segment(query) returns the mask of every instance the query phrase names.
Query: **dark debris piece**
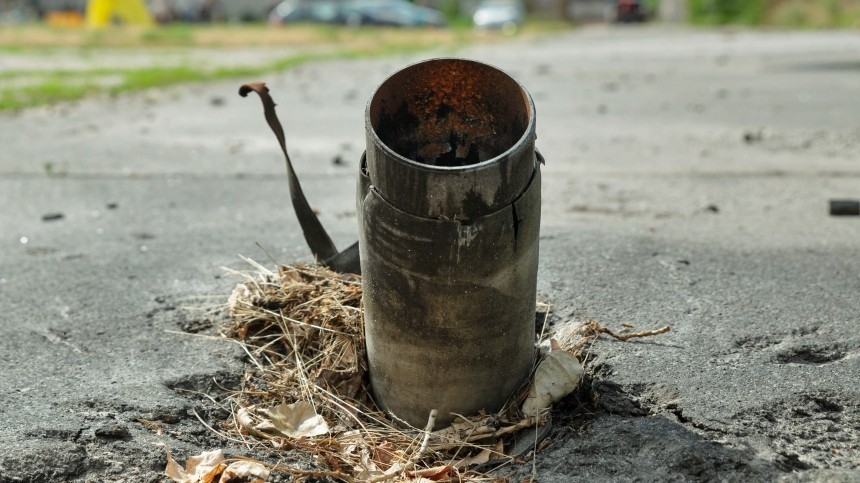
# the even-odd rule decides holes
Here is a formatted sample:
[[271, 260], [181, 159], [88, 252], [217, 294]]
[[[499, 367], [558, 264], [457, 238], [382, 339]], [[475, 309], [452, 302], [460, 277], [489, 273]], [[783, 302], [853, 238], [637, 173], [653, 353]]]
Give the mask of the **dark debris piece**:
[[48, 222], [51, 221], [55, 221], [60, 220], [64, 218], [64, 214], [59, 212], [56, 212], [52, 213], [47, 213], [43, 215], [42, 216], [42, 221]]
[[760, 131], [746, 131], [743, 135], [743, 141], [747, 144], [754, 144], [763, 141], [763, 133]]
[[829, 210], [831, 216], [860, 216], [860, 200], [840, 199], [830, 199]]
[[109, 439], [124, 439], [130, 436], [128, 429], [124, 426], [120, 424], [109, 424], [98, 428], [95, 430], [95, 434], [97, 437]]

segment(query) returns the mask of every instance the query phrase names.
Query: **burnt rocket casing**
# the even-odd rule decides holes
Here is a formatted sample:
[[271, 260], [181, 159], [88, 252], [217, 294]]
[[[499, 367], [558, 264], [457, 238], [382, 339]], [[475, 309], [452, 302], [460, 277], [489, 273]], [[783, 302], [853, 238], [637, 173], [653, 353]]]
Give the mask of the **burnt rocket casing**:
[[382, 83], [369, 102], [366, 112], [367, 151], [362, 163], [357, 200], [360, 258], [363, 279], [365, 328], [371, 385], [376, 402], [384, 409], [415, 427], [424, 427], [431, 409], [438, 409], [437, 428], [450, 423], [456, 414], [468, 415], [499, 410], [530, 374], [536, 353], [534, 320], [540, 220], [540, 156], [535, 149], [535, 108], [529, 93], [503, 71], [479, 62], [451, 58], [423, 61], [398, 71]]

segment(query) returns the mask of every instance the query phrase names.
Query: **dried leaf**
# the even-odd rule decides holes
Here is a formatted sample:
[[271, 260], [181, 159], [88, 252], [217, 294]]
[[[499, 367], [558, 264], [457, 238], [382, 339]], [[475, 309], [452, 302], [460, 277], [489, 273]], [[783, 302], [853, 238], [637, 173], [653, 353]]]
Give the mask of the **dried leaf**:
[[407, 471], [406, 475], [411, 478], [417, 478], [426, 479], [432, 481], [437, 481], [448, 478], [454, 470], [454, 467], [450, 465], [446, 465], [442, 466], [439, 466], [417, 470]]
[[469, 436], [474, 434], [483, 432], [492, 427], [495, 420], [495, 416], [486, 416], [479, 419], [459, 419], [448, 427], [440, 430], [434, 431], [433, 434], [435, 438], [443, 442], [448, 442], [463, 441]]
[[226, 465], [222, 463], [212, 468], [202, 476], [195, 480], [189, 483], [197, 483], [199, 480], [199, 483], [216, 483], [216, 481], [221, 482], [219, 477], [226, 467]]
[[373, 449], [372, 461], [376, 463], [376, 467], [383, 470], [386, 470], [390, 468], [395, 458], [400, 459], [404, 459], [403, 455], [398, 450], [397, 446], [389, 441], [384, 441]]
[[237, 479], [242, 479], [242, 481], [249, 483], [265, 483], [270, 474], [270, 470], [262, 464], [257, 462], [244, 460], [242, 461], [236, 461], [227, 466], [221, 476], [219, 483], [228, 483]]
[[503, 453], [504, 447], [504, 443], [501, 439], [497, 441], [495, 447], [494, 445], [493, 452], [498, 455], [504, 454]]
[[482, 464], [488, 462], [493, 452], [491, 449], [487, 448], [476, 454], [470, 457], [467, 457], [460, 460], [452, 465], [456, 468], [466, 468], [470, 466]]
[[340, 361], [340, 365], [349, 367], [355, 364], [357, 360], [356, 350], [353, 343], [350, 341], [346, 341], [342, 350], [342, 357]]
[[279, 433], [283, 436], [296, 439], [304, 437], [313, 437], [328, 433], [329, 429], [325, 420], [315, 412], [313, 405], [306, 401], [299, 401], [292, 404], [282, 404], [272, 408], [259, 409], [256, 413], [269, 419], [255, 426], [257, 430], [268, 433]]
[[335, 370], [327, 368], [320, 369], [316, 379], [318, 384], [324, 387], [328, 387], [341, 397], [349, 399], [354, 399], [358, 395], [362, 388], [363, 376], [365, 371], [361, 370]]
[[165, 474], [176, 482], [184, 482], [186, 479], [186, 474], [185, 469], [174, 460], [169, 452], [167, 454], [167, 465], [165, 469]]
[[224, 456], [222, 450], [218, 449], [216, 450], [204, 452], [199, 455], [189, 458], [184, 469], [174, 460], [169, 453], [167, 455], [168, 463], [164, 473], [178, 483], [212, 483], [219, 477], [226, 467], [224, 463]]
[[583, 369], [578, 359], [573, 355], [564, 351], [552, 351], [542, 360], [536, 370], [534, 378], [529, 394], [522, 407], [523, 414], [531, 417], [575, 390], [583, 373]]
[[236, 420], [242, 428], [246, 430], [248, 433], [258, 437], [266, 438], [267, 435], [257, 430], [255, 426], [256, 424], [250, 412], [254, 409], [254, 405], [247, 408], [240, 408], [236, 414]]
[[383, 473], [383, 470], [377, 467], [376, 463], [372, 459], [367, 448], [366, 447], [362, 449], [360, 459], [360, 465], [356, 465], [354, 473], [357, 479], [360, 481], [368, 480]]
[[224, 458], [222, 451], [219, 449], [211, 451], [200, 453], [200, 455], [189, 458], [186, 464], [186, 473], [192, 476], [191, 482], [210, 483], [218, 477], [226, 465], [223, 464]]

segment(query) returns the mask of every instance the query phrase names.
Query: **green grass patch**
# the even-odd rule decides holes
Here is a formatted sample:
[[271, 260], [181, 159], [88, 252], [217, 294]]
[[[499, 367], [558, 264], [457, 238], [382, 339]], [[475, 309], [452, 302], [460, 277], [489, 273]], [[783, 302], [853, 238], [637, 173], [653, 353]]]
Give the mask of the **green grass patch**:
[[194, 28], [184, 25], [156, 27], [141, 32], [140, 39], [143, 44], [150, 45], [159, 45], [182, 46], [192, 45], [194, 41]]
[[860, 1], [828, 0], [811, 1], [797, 0], [784, 0], [774, 7], [771, 11], [768, 19], [770, 24], [781, 27], [807, 29], [838, 28], [860, 28]]
[[56, 103], [62, 101], [74, 101], [89, 95], [100, 94], [116, 94], [193, 82], [202, 82], [226, 79], [257, 76], [265, 73], [287, 69], [313, 59], [313, 56], [296, 56], [277, 61], [261, 67], [241, 67], [206, 69], [198, 69], [185, 66], [130, 69], [97, 69], [86, 71], [64, 71], [44, 72], [24, 71], [3, 73], [2, 80], [12, 80], [23, 78], [35, 78], [21, 86], [0, 88], [0, 110], [18, 109]]
[[[104, 49], [170, 47], [186, 49], [192, 55], [195, 48], [202, 47], [227, 49], [255, 45], [273, 46], [284, 45], [306, 51], [263, 64], [247, 67], [196, 66], [187, 61], [181, 65], [134, 68], [92, 68], [84, 70], [21, 70], [0, 72], [0, 111], [78, 100], [88, 95], [115, 94], [193, 82], [206, 82], [227, 79], [255, 80], [266, 74], [286, 70], [310, 61], [333, 59], [350, 59], [409, 54], [432, 50], [449, 54], [472, 42], [501, 42], [510, 38], [496, 32], [474, 32], [470, 26], [463, 25], [447, 29], [402, 29], [368, 28], [353, 29], [333, 26], [299, 26], [284, 28], [268, 28], [264, 26], [172, 26], [138, 30], [107, 29], [94, 31], [28, 26], [16, 32], [0, 31], [0, 48], [14, 55], [74, 55], [80, 58], [96, 58]], [[570, 25], [557, 22], [528, 22], [519, 35], [532, 35], [562, 30]]]
[[687, 0], [691, 23], [703, 25], [762, 25], [794, 29], [847, 28], [860, 28], [860, 1], [856, 0]]
[[308, 54], [299, 54], [256, 67], [244, 67], [194, 68], [187, 66], [138, 68], [134, 69], [96, 69], [84, 71], [54, 71], [50, 72], [22, 71], [0, 73], [0, 81], [22, 79], [26, 81], [24, 85], [15, 87], [0, 87], [0, 110], [18, 109], [81, 99], [88, 95], [105, 94], [117, 94], [194, 82], [205, 82], [229, 79], [253, 80], [267, 73], [283, 71], [314, 60], [362, 58], [420, 51], [428, 49], [426, 44], [394, 45], [383, 44], [377, 48], [369, 49], [364, 48], [344, 49], [328, 53]]
[[759, 25], [764, 19], [766, 4], [765, 0], [689, 0], [688, 4], [690, 19], [694, 24], [711, 25], [724, 25], [728, 24]]
[[18, 109], [32, 106], [80, 99], [98, 88], [91, 84], [69, 82], [65, 79], [51, 77], [36, 83], [12, 89], [7, 88], [0, 90], [0, 110]]

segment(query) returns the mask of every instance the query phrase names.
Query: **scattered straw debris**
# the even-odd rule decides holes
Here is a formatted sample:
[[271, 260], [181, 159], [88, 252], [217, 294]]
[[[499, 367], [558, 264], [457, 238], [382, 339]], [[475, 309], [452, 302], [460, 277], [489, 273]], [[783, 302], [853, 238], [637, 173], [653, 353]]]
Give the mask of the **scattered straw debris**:
[[[585, 359], [586, 354], [588, 350], [597, 338], [602, 334], [606, 334], [620, 341], [625, 341], [635, 338], [647, 337], [654, 336], [666, 333], [670, 331], [670, 326], [664, 326], [654, 330], [635, 332], [628, 332], [616, 333], [593, 320], [589, 320], [566, 329], [555, 335], [556, 344], [558, 348], [571, 353], [581, 360]], [[625, 331], [631, 328], [628, 324], [624, 324]]]
[[[231, 397], [232, 419], [221, 426], [227, 437], [244, 441], [249, 447], [309, 451], [323, 470], [312, 472], [275, 466], [270, 468], [299, 480], [323, 477], [345, 482], [450, 481], [505, 481], [485, 475], [486, 471], [509, 464], [524, 455], [506, 453], [518, 432], [537, 429], [548, 424], [547, 403], [527, 405], [536, 412], [525, 416], [520, 407], [528, 397], [530, 387], [525, 387], [500, 413], [458, 417], [450, 427], [434, 430], [436, 410], [430, 411], [426, 428], [410, 428], [394, 422], [374, 405], [369, 392], [361, 302], [361, 282], [358, 276], [340, 274], [315, 265], [281, 266], [274, 272], [246, 258], [256, 270], [238, 273], [244, 277], [227, 300], [230, 318], [223, 335], [238, 340], [256, 368], [247, 374], [240, 389]], [[562, 350], [574, 356], [568, 363], [583, 361], [591, 344], [601, 333], [623, 340], [668, 332], [668, 326], [654, 331], [617, 334], [591, 320], [555, 337], [550, 343], [550, 352]], [[582, 371], [566, 370], [566, 384], [571, 391]], [[564, 395], [553, 394], [552, 401]]]

